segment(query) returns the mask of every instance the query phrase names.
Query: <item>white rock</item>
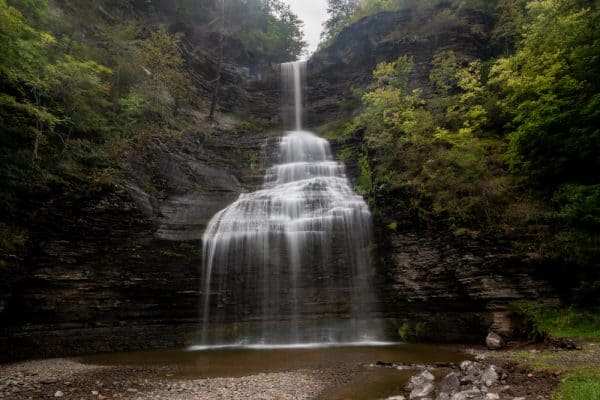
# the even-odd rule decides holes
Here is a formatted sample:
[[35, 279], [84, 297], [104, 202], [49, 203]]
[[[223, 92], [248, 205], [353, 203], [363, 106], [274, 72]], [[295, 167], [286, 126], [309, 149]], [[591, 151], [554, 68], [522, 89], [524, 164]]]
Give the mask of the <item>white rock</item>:
[[486, 369], [482, 375], [481, 379], [481, 383], [485, 384], [486, 386], [490, 387], [494, 385], [498, 382], [499, 376], [496, 370], [496, 366], [491, 365]]
[[465, 391], [460, 392], [455, 394], [451, 397], [451, 400], [466, 400], [480, 398], [482, 394], [478, 389], [474, 388], [473, 389]]
[[463, 372], [467, 372], [471, 367], [473, 363], [472, 361], [463, 361], [460, 365], [460, 367]]
[[433, 394], [433, 393], [435, 389], [434, 385], [430, 383], [425, 384], [425, 385], [417, 387], [414, 388], [410, 395], [410, 400], [421, 399], [423, 399]]
[[389, 397], [385, 400], [405, 400], [407, 399], [403, 396], [395, 396], [391, 397]]
[[422, 371], [421, 375], [425, 380], [431, 382], [435, 381], [435, 377], [427, 370], [423, 372]]
[[64, 396], [64, 393], [61, 391], [56, 391], [54, 395], [55, 398], [59, 398]]
[[500, 400], [500, 396], [498, 394], [494, 393], [488, 393], [485, 398], [485, 400]]
[[504, 347], [504, 340], [497, 334], [493, 332], [490, 332], [487, 337], [486, 340], [486, 344], [489, 350], [498, 350]]

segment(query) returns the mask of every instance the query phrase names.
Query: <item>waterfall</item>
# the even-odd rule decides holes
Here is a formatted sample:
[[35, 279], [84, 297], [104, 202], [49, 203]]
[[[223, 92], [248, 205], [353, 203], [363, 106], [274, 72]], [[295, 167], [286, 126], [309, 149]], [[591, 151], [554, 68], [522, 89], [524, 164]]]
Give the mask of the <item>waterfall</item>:
[[329, 344], [372, 341], [381, 337], [378, 324], [369, 320], [375, 304], [370, 281], [370, 265], [368, 250], [371, 240], [371, 214], [365, 201], [352, 190], [343, 164], [334, 161], [328, 141], [302, 129], [303, 121], [303, 83], [305, 79], [306, 62], [298, 61], [281, 65], [283, 119], [286, 127], [291, 127], [279, 144], [278, 163], [267, 170], [262, 190], [240, 195], [238, 200], [211, 219], [203, 238], [202, 302], [201, 309], [203, 327], [201, 345], [282, 345], [312, 343]]

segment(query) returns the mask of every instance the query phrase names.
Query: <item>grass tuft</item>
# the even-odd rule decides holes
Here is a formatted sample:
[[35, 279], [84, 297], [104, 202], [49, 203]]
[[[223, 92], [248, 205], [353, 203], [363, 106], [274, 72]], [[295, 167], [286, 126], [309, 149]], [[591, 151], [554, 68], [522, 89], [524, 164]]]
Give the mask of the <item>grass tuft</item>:
[[553, 396], [553, 400], [600, 400], [600, 372], [579, 372], [569, 375], [558, 390]]

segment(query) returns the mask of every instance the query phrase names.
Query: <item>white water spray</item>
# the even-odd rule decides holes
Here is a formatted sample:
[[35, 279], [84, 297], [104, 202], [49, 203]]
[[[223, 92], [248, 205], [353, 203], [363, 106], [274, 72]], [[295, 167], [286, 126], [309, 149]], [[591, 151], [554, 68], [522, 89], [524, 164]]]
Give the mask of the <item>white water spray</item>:
[[[343, 165], [333, 160], [329, 143], [324, 139], [302, 129], [303, 109], [303, 81], [307, 65], [302, 61], [282, 64], [283, 110], [284, 122], [293, 127], [280, 142], [279, 162], [267, 171], [263, 188], [255, 192], [241, 195], [237, 201], [217, 214], [209, 224], [203, 238], [202, 311], [203, 329], [202, 346], [242, 344], [251, 345], [278, 345], [326, 343], [361, 343], [381, 338], [378, 324], [367, 320], [374, 304], [372, 290], [369, 283], [370, 267], [368, 248], [371, 238], [371, 214], [365, 201], [352, 190]], [[217, 334], [219, 326], [234, 325], [242, 321], [252, 326], [243, 333]]]

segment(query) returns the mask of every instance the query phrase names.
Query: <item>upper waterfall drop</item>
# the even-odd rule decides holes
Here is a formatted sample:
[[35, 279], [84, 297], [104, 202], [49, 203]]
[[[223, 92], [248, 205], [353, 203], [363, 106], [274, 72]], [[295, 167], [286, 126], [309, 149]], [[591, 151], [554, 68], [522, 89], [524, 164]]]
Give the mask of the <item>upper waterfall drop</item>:
[[[238, 200], [217, 214], [210, 222], [203, 237], [202, 305], [201, 309], [203, 325], [202, 345], [281, 345], [315, 343], [330, 344], [373, 341], [381, 338], [378, 323], [369, 320], [374, 310], [374, 296], [370, 283], [370, 266], [368, 247], [371, 241], [371, 213], [363, 198], [354, 193], [346, 176], [343, 164], [334, 161], [328, 141], [302, 129], [303, 123], [303, 91], [306, 68], [305, 61], [282, 64], [283, 114], [284, 125], [294, 128], [281, 139], [279, 147], [279, 162], [267, 170], [262, 190], [241, 195]], [[240, 334], [241, 321], [247, 326]]]
[[306, 77], [306, 61], [296, 61], [281, 64], [282, 95], [283, 120], [285, 128], [290, 130], [301, 131], [303, 124], [303, 103], [304, 99], [303, 92], [304, 84]]

